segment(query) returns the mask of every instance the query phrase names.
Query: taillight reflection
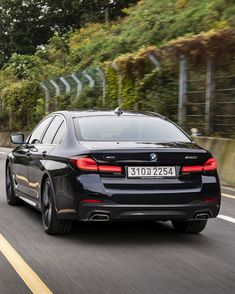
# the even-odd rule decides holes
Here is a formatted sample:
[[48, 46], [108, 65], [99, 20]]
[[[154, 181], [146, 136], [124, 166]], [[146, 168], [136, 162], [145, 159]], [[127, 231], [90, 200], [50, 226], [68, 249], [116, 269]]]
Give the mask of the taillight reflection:
[[84, 203], [102, 203], [105, 201], [93, 199], [83, 199], [79, 202]]

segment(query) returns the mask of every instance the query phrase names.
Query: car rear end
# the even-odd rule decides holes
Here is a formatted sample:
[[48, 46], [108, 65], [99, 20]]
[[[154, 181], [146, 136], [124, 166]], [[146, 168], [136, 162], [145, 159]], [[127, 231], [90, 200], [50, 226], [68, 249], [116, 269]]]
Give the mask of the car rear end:
[[[90, 122], [83, 124], [82, 119], [76, 118], [75, 126], [80, 143], [87, 152], [72, 158], [72, 163], [77, 172], [76, 176], [80, 187], [80, 193], [78, 205], [79, 219], [93, 221], [124, 220], [177, 220], [181, 221], [202, 220], [217, 216], [220, 206], [220, 187], [215, 160], [209, 152], [201, 148], [191, 141], [178, 127], [162, 118], [151, 120], [145, 125], [144, 121], [150, 117], [141, 115], [127, 115], [127, 119], [121, 120], [114, 115], [111, 120], [106, 115], [94, 120], [90, 118]], [[161, 127], [161, 132], [156, 137], [146, 129], [151, 129], [153, 122], [155, 130]], [[94, 132], [87, 135], [91, 122], [93, 122]], [[107, 124], [104, 128], [99, 125], [100, 121]], [[111, 128], [114, 133], [113, 137], [108, 132]], [[118, 134], [122, 131], [120, 137], [115, 132], [119, 127]], [[103, 133], [99, 137], [95, 132]], [[132, 134], [138, 130], [139, 134]], [[129, 125], [133, 126], [127, 131]]]

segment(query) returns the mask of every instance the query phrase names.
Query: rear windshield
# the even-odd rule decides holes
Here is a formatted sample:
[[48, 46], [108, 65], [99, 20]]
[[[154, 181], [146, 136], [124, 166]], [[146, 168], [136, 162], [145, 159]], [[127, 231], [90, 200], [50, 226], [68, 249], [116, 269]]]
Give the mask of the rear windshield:
[[75, 126], [76, 130], [79, 140], [84, 141], [123, 141], [146, 142], [190, 142], [190, 139], [179, 129], [173, 124], [167, 121], [157, 117], [137, 116], [95, 116], [89, 117], [75, 118]]

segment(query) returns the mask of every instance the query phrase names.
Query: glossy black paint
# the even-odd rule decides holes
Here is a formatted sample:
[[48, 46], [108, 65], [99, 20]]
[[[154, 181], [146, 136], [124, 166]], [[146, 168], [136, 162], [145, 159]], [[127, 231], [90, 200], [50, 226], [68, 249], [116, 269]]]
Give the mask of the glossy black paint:
[[[109, 216], [110, 220], [118, 220], [159, 219], [163, 220], [182, 219], [186, 220], [195, 219], [196, 213], [207, 212], [212, 218], [217, 216], [220, 206], [220, 186], [217, 172], [182, 175], [180, 171], [183, 165], [201, 164], [211, 157], [211, 154], [191, 141], [187, 143], [177, 142], [170, 143], [108, 142], [78, 142], [73, 121], [74, 117], [97, 115], [117, 115], [113, 112], [95, 111], [74, 112], [63, 111], [49, 115], [53, 117], [57, 115], [62, 116], [66, 125], [66, 129], [63, 139], [59, 145], [50, 144], [30, 143], [30, 137], [21, 145], [15, 148], [7, 158], [7, 164], [10, 164], [13, 175], [16, 195], [41, 210], [41, 193], [44, 182], [47, 177], [51, 179], [55, 193], [55, 199], [56, 210], [60, 218], [70, 219], [89, 220], [95, 213], [102, 213]], [[177, 178], [142, 179], [128, 179], [126, 173], [126, 166], [148, 165], [176, 165]], [[110, 164], [114, 163], [122, 166], [124, 171], [123, 175], [103, 174], [81, 171], [71, 163], [70, 158], [85, 155], [93, 158], [99, 163]], [[83, 198], [103, 200], [103, 203], [93, 204], [80, 202]], [[151, 162], [149, 157], [151, 152], [156, 152], [158, 156], [158, 162]], [[149, 115], [141, 113], [124, 113], [123, 115]], [[215, 202], [208, 202], [207, 198], [215, 198]]]

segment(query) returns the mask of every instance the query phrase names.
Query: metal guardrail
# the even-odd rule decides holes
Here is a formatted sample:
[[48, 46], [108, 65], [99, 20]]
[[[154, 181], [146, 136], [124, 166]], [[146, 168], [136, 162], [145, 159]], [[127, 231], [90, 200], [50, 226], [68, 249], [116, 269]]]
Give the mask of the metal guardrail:
[[[208, 135], [213, 134], [219, 134], [230, 137], [235, 137], [235, 73], [235, 59], [231, 58], [231, 62], [220, 64], [217, 61], [210, 58], [201, 66], [192, 66], [186, 56], [181, 55], [179, 58], [179, 78], [178, 99], [177, 104], [174, 103], [168, 106], [170, 115], [173, 120], [177, 120], [182, 127], [188, 129], [198, 127], [201, 133]], [[52, 98], [64, 95], [75, 97], [80, 101], [82, 93], [86, 88], [97, 89], [101, 98], [102, 107], [106, 107], [108, 89], [109, 85], [105, 75], [105, 71], [100, 67], [95, 68], [90, 68], [48, 80], [41, 81], [40, 85], [45, 95], [45, 111], [47, 114], [50, 110], [50, 102]], [[122, 99], [123, 77], [116, 63], [113, 62], [112, 67], [118, 77], [117, 104], [121, 105]], [[158, 68], [162, 66], [156, 56], [150, 54], [148, 57], [154, 68]], [[6, 114], [4, 100], [0, 100], [0, 116], [2, 117]], [[171, 95], [176, 96], [175, 90]], [[4, 122], [1, 126], [5, 127]]]
[[[83, 90], [87, 87], [92, 88], [96, 87], [101, 90], [102, 100], [103, 107], [106, 101], [106, 93], [107, 81], [105, 75], [105, 71], [100, 67], [95, 68], [87, 68], [87, 69], [72, 73], [68, 75], [55, 78], [45, 81], [41, 81], [40, 85], [43, 90], [45, 94], [45, 111], [48, 112], [49, 110], [49, 102], [52, 97], [54, 97], [66, 94], [75, 94], [79, 100]], [[121, 102], [122, 78], [120, 71], [116, 63], [113, 61], [112, 66], [118, 77], [119, 81], [119, 88], [118, 90], [119, 94], [117, 98], [117, 102], [120, 106]], [[150, 53], [148, 57], [154, 68], [160, 68], [160, 62], [155, 55]]]
[[[232, 58], [230, 63], [221, 64], [209, 57], [205, 65], [198, 68], [192, 67], [185, 56], [181, 56], [179, 62], [180, 66], [179, 75], [179, 92], [178, 115], [178, 122], [184, 127], [197, 127], [207, 135], [214, 133], [221, 134], [225, 136], [235, 136], [235, 92], [235, 75], [233, 74], [235, 67], [235, 60]], [[224, 74], [224, 77], [221, 73], [221, 70]]]

